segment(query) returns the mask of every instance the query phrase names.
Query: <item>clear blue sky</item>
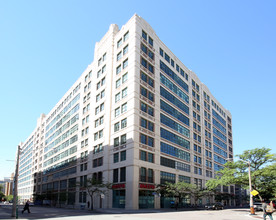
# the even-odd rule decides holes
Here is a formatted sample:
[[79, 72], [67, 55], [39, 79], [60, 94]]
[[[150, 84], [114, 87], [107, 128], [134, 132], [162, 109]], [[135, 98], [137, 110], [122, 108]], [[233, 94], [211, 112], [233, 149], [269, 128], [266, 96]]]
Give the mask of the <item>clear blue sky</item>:
[[41, 113], [48, 113], [78, 78], [88, 65], [93, 61], [94, 45], [107, 31], [111, 23], [116, 23], [120, 27], [124, 24], [136, 13], [149, 22], [159, 37], [184, 64], [198, 75], [201, 81], [207, 85], [212, 93], [220, 102], [223, 106], [231, 111], [233, 119], [234, 154], [239, 154], [248, 149], [265, 146], [271, 148], [276, 152], [275, 142], [276, 128], [276, 94], [275, 90], [276, 74], [276, 1], [232, 0], [204, 0], [200, 1], [174, 0], [169, 1], [161, 0], [131, 0], [101, 1], [67, 0], [27, 1], [0, 0], [0, 94], [1, 98], [0, 167], [0, 179], [9, 176], [14, 169], [14, 162], [8, 162], [7, 159], [14, 160], [17, 145], [21, 141], [25, 141], [35, 127], [37, 119]]

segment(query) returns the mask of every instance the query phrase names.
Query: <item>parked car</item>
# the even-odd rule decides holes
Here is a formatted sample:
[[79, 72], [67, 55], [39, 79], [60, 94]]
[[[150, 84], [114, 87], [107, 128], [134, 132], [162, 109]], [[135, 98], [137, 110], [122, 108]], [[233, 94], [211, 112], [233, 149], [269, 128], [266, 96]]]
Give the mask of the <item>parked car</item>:
[[257, 202], [253, 204], [254, 210], [257, 211], [263, 211], [262, 204], [263, 203], [257, 203]]
[[216, 203], [207, 205], [204, 207], [208, 210], [211, 209], [216, 210], [220, 209], [223, 210], [223, 204], [218, 202]]

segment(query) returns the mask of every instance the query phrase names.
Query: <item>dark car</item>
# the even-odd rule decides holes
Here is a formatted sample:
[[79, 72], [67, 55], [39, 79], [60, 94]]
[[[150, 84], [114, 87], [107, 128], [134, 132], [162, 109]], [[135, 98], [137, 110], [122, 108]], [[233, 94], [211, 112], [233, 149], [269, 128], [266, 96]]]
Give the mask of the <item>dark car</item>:
[[210, 209], [215, 210], [219, 210], [219, 209], [223, 210], [223, 206], [222, 203], [217, 202], [217, 203], [206, 205], [205, 207], [208, 211]]
[[263, 203], [260, 203], [256, 202], [256, 204], [255, 202], [253, 206], [255, 211], [263, 211], [262, 204]]

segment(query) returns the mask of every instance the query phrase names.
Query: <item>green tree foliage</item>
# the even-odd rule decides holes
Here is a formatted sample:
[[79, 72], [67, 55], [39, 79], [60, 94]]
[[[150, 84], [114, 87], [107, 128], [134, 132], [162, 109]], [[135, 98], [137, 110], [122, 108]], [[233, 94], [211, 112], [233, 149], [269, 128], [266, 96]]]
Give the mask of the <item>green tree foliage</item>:
[[157, 192], [167, 197], [173, 197], [180, 201], [188, 195], [190, 195], [194, 198], [195, 202], [195, 205], [197, 205], [199, 199], [204, 196], [210, 193], [210, 191], [208, 190], [202, 189], [197, 186], [194, 184], [186, 183], [182, 181], [175, 183], [171, 183], [167, 182], [164, 184], [158, 186], [157, 188]]
[[100, 180], [93, 178], [88, 178], [86, 182], [82, 188], [85, 188], [90, 197], [91, 201], [91, 210], [93, 210], [93, 199], [94, 195], [99, 194], [106, 194], [108, 189], [112, 188], [110, 183], [104, 183]]
[[4, 199], [7, 201], [12, 201], [13, 199], [13, 195], [7, 195], [9, 196], [5, 196]]
[[240, 185], [244, 188], [249, 188], [248, 162], [250, 162], [251, 171], [251, 175], [252, 189], [258, 191], [260, 199], [265, 198], [270, 198], [276, 195], [276, 155], [270, 153], [271, 149], [263, 147], [244, 151], [243, 154], [237, 155], [238, 159], [236, 162], [228, 162], [225, 164], [225, 168], [217, 172], [216, 178], [208, 181], [205, 185], [210, 189], [215, 189], [219, 185], [225, 185], [236, 184]]

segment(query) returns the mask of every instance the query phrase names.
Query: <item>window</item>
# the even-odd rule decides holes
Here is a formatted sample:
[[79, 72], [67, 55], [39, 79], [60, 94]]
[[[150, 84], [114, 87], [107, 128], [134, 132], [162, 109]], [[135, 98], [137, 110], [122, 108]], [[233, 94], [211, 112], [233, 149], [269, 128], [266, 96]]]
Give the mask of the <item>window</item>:
[[95, 111], [95, 115], [97, 115], [99, 112], [99, 107], [100, 106], [96, 107]]
[[103, 111], [104, 109], [104, 104], [103, 102], [100, 106], [100, 111]]
[[122, 83], [126, 82], [128, 78], [128, 73], [125, 73], [122, 77]]
[[174, 67], [174, 60], [171, 59], [171, 66]]
[[121, 71], [121, 65], [119, 65], [116, 69], [116, 74], [119, 74]]
[[120, 99], [120, 92], [116, 94], [115, 97], [115, 102], [118, 102]]
[[115, 117], [116, 117], [120, 115], [120, 107], [119, 107], [115, 109]]
[[119, 123], [115, 123], [114, 126], [114, 132], [115, 132], [119, 131], [120, 127], [120, 123], [118, 122]]
[[115, 153], [113, 156], [113, 163], [115, 163], [119, 162], [119, 153]]
[[117, 183], [118, 182], [119, 170], [118, 169], [114, 169], [113, 172], [113, 183]]
[[100, 99], [100, 95], [99, 93], [96, 97], [96, 101], [97, 103]]
[[154, 132], [154, 124], [151, 122], [143, 118], [140, 118], [140, 126], [145, 128], [153, 132]]
[[140, 133], [140, 143], [143, 143], [141, 144], [147, 145], [151, 147], [154, 147], [154, 138], [151, 137], [144, 134]]
[[127, 118], [126, 118], [122, 120], [121, 123], [121, 129], [122, 129], [126, 127], [127, 127]]
[[122, 37], [119, 41], [118, 39], [117, 46], [118, 49], [122, 44]]
[[100, 82], [98, 82], [96, 86], [97, 91], [100, 87]]
[[140, 106], [141, 111], [142, 111], [150, 115], [150, 116], [154, 116], [154, 109], [150, 106], [142, 102], [141, 101]]
[[165, 52], [165, 60], [170, 63], [170, 58]]
[[128, 59], [126, 59], [123, 63], [123, 69], [125, 69], [128, 65]]
[[101, 75], [101, 71], [100, 69], [97, 73], [97, 78]]
[[123, 55], [125, 55], [128, 51], [128, 45], [124, 47], [123, 50]]
[[106, 54], [107, 53], [103, 54], [103, 61], [107, 60], [106, 59]]
[[126, 33], [125, 33], [123, 38], [125, 42], [129, 37], [129, 32], [128, 32]]
[[121, 113], [123, 113], [127, 111], [127, 103], [124, 103], [121, 107]]
[[143, 29], [142, 32], [142, 36], [147, 42], [147, 34]]
[[154, 163], [154, 154], [141, 150], [140, 151], [140, 160], [141, 160], [149, 162]]
[[121, 151], [120, 154], [120, 161], [122, 161], [126, 160], [126, 151]]
[[101, 81], [101, 86], [103, 86], [104, 85], [106, 80], [105, 81], [105, 76]]
[[163, 49], [160, 48], [159, 51], [160, 55], [163, 57], [164, 52]]
[[146, 182], [146, 168], [142, 167], [140, 169], [140, 181], [142, 182]]
[[121, 78], [117, 80], [116, 83], [116, 88], [118, 88], [121, 84]]
[[121, 169], [120, 167], [120, 182], [125, 182], [126, 180], [126, 167], [122, 167]]
[[149, 38], [149, 43], [152, 47], [153, 45], [153, 40], [150, 36]]
[[119, 137], [115, 138], [114, 139], [114, 147], [119, 146]]
[[100, 117], [100, 125], [103, 124], [104, 120], [104, 116]]
[[117, 55], [117, 61], [119, 61], [120, 60], [122, 56], [122, 52], [119, 52]]
[[121, 136], [121, 144], [126, 144], [126, 134], [122, 135]]
[[124, 98], [127, 94], [127, 86], [126, 88], [122, 90], [122, 98]]

